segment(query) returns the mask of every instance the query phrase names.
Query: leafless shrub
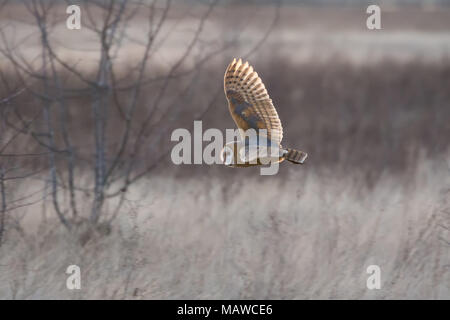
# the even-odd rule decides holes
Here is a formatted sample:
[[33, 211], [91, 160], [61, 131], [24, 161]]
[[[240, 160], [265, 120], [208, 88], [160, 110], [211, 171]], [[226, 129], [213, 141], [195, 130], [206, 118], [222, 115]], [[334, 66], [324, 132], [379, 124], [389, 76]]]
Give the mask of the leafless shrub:
[[[33, 138], [32, 152], [26, 155], [23, 146], [15, 145], [22, 152], [15, 154], [2, 153], [2, 157], [14, 157], [20, 161], [25, 156], [36, 156], [32, 164], [46, 166], [49, 176], [46, 182], [55, 212], [63, 225], [69, 230], [87, 216], [80, 216], [80, 196], [92, 194], [89, 222], [93, 225], [98, 224], [105, 201], [111, 198], [124, 196], [130, 185], [151, 171], [167, 152], [167, 148], [152, 148], [153, 157], [144, 163], [141, 159], [149, 153], [148, 147], [162, 137], [158, 125], [169, 117], [173, 117], [181, 106], [178, 99], [167, 105], [167, 97], [172, 80], [180, 76], [185, 60], [190, 57], [200, 39], [205, 24], [217, 1], [213, 1], [202, 10], [195, 29], [184, 50], [171, 67], [149, 78], [148, 64], [163, 36], [161, 31], [172, 5], [170, 0], [163, 3], [136, 1], [83, 1], [82, 6], [86, 17], [83, 26], [97, 39], [99, 47], [96, 66], [87, 73], [71, 60], [64, 59], [57, 51], [51, 35], [55, 27], [63, 21], [57, 10], [63, 8], [55, 1], [32, 0], [23, 2], [39, 37], [40, 53], [34, 61], [27, 60], [20, 52], [22, 42], [11, 44], [4, 28], [0, 30], [3, 42], [1, 52], [13, 68], [12, 72], [26, 90], [28, 98], [32, 100], [32, 107], [25, 109], [17, 106], [4, 118], [9, 130], [15, 136], [27, 136]], [[123, 66], [114, 61], [123, 48], [124, 38], [142, 48], [140, 58], [128, 64], [128, 70], [124, 77]], [[144, 41], [134, 40], [126, 26], [137, 16], [146, 20], [146, 32]], [[82, 110], [84, 119], [74, 127], [72, 122], [75, 112], [70, 100], [75, 97], [84, 99], [90, 107]], [[76, 178], [77, 169], [92, 170], [92, 181], [81, 184]], [[151, 103], [143, 103], [142, 93], [151, 85], [155, 85], [154, 96]], [[119, 210], [123, 201], [119, 201], [111, 216], [103, 219], [103, 223], [109, 224]], [[204, 50], [201, 60], [210, 59], [218, 50]], [[195, 72], [196, 77], [202, 70], [195, 67], [184, 72], [185, 76]], [[179, 97], [179, 100], [196, 78], [189, 80]], [[62, 200], [66, 192], [69, 198], [67, 204]]]

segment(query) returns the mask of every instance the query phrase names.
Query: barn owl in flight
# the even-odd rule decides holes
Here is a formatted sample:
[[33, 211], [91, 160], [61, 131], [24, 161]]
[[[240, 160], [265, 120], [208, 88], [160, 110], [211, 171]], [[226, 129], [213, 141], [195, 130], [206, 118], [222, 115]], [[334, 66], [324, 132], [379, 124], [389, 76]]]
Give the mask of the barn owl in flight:
[[[277, 163], [286, 160], [296, 164], [303, 164], [307, 157], [307, 153], [293, 149], [281, 147], [281, 142], [283, 135], [283, 129], [280, 119], [263, 83], [258, 75], [246, 61], [244, 64], [240, 58], [237, 62], [235, 58], [229, 65], [225, 73], [224, 80], [224, 89], [228, 102], [230, 113], [240, 132], [241, 140], [237, 141], [228, 142], [222, 150], [221, 155], [221, 159], [224, 164], [231, 167], [245, 167], [271, 163]], [[256, 132], [256, 139], [248, 139], [245, 133], [251, 131]]]

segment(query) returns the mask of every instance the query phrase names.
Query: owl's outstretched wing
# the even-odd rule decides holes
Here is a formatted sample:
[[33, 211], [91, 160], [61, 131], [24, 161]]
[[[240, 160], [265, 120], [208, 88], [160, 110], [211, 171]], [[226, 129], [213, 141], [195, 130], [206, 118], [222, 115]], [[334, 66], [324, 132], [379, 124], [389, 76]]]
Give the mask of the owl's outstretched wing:
[[227, 68], [224, 78], [224, 90], [228, 101], [230, 113], [238, 128], [245, 130], [252, 128], [258, 131], [258, 129], [266, 129], [269, 139], [280, 145], [283, 135], [283, 131], [280, 119], [263, 83], [257, 74], [247, 62], [243, 63], [240, 58], [237, 62], [235, 58]]

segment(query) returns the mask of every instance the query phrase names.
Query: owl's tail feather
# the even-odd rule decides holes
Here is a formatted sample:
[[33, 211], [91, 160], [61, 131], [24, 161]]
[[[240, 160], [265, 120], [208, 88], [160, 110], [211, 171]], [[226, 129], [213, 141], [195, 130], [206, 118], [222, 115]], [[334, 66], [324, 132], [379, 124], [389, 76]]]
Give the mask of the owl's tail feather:
[[303, 164], [307, 157], [307, 153], [302, 151], [299, 151], [294, 149], [286, 148], [285, 150], [287, 151], [284, 156], [285, 159], [293, 163], [298, 164]]

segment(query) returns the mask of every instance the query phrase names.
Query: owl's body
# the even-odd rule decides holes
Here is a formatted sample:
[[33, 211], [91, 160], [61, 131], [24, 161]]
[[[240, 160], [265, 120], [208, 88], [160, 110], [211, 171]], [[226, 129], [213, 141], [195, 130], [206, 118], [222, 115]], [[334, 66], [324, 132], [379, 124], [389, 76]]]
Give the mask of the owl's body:
[[278, 147], [274, 149], [272, 155], [270, 148], [261, 147], [257, 145], [253, 145], [245, 144], [240, 141], [234, 141], [226, 144], [222, 152], [222, 162], [227, 165], [231, 167], [246, 167], [264, 165], [271, 163], [278, 163], [284, 161], [285, 157], [281, 153], [282, 149]]
[[[302, 165], [308, 155], [304, 152], [281, 147], [281, 141], [283, 137], [283, 129], [276, 110], [270, 98], [264, 85], [258, 75], [246, 61], [243, 65], [241, 60], [234, 59], [225, 72], [224, 81], [224, 90], [228, 101], [229, 109], [232, 117], [239, 129], [241, 129], [241, 141], [227, 143], [221, 154], [222, 161], [227, 165], [233, 167], [244, 167], [279, 162], [286, 160]], [[258, 137], [257, 141], [249, 143], [244, 133], [250, 129], [255, 130]]]

